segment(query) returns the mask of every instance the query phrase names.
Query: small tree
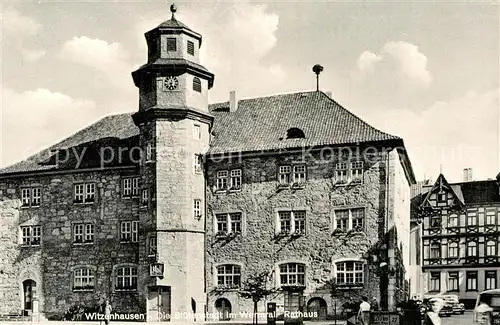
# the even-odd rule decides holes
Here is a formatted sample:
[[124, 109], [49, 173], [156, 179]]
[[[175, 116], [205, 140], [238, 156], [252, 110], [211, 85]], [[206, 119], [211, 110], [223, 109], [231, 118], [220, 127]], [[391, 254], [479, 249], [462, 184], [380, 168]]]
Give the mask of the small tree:
[[271, 282], [271, 272], [265, 271], [249, 277], [246, 281], [242, 282], [241, 287], [234, 289], [215, 289], [220, 294], [229, 291], [236, 292], [239, 297], [253, 301], [253, 324], [258, 325], [258, 319], [257, 315], [258, 311], [258, 303], [270, 295], [275, 295], [280, 292], [280, 288], [268, 288], [267, 286], [268, 282]]

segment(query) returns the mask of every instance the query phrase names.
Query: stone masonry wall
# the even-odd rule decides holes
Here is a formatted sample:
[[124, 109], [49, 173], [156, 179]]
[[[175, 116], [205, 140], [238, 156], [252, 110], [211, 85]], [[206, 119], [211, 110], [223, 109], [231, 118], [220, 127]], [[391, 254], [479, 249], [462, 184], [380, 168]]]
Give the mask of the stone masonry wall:
[[[343, 186], [335, 186], [332, 182], [336, 157], [332, 156], [321, 160], [318, 154], [306, 157], [307, 171], [307, 181], [304, 189], [296, 190], [289, 189], [277, 191], [277, 169], [280, 164], [302, 161], [300, 154], [286, 154], [282, 155], [250, 157], [235, 161], [225, 161], [209, 166], [207, 174], [208, 191], [207, 232], [207, 250], [206, 273], [207, 293], [211, 292], [216, 284], [216, 265], [221, 264], [240, 264], [242, 268], [242, 281], [249, 275], [266, 270], [276, 270], [273, 286], [278, 272], [277, 265], [286, 261], [302, 262], [306, 264], [306, 301], [313, 297], [319, 296], [324, 297], [328, 305], [328, 313], [333, 315], [333, 303], [325, 284], [334, 275], [332, 262], [341, 259], [360, 259], [367, 260], [365, 271], [365, 285], [363, 289], [347, 292], [346, 296], [360, 297], [362, 295], [379, 298], [379, 279], [375, 272], [376, 264], [371, 262], [368, 253], [380, 240], [384, 220], [383, 216], [385, 205], [385, 174], [384, 165], [377, 156], [365, 162], [364, 184]], [[307, 208], [307, 226], [306, 235], [295, 239], [274, 240], [276, 221], [276, 210], [280, 208]], [[355, 234], [333, 234], [333, 209], [361, 207], [365, 208], [365, 227], [363, 232]], [[243, 211], [243, 234], [229, 241], [218, 241], [215, 236], [215, 212]], [[219, 193], [215, 191], [216, 171], [230, 168], [242, 168], [242, 188], [240, 192]], [[253, 307], [252, 302], [238, 299], [234, 292], [221, 295], [229, 300], [235, 313], [242, 311], [251, 312]], [[209, 294], [208, 311], [215, 311], [214, 303], [220, 296]], [[282, 297], [277, 297], [278, 306], [283, 305]], [[343, 301], [338, 302], [339, 309]]]
[[[144, 310], [144, 298], [136, 292], [115, 292], [113, 286], [113, 267], [122, 263], [138, 264], [138, 243], [119, 243], [120, 221], [138, 220], [138, 198], [126, 199], [121, 197], [121, 176], [138, 175], [134, 169], [125, 170], [88, 173], [74, 173], [63, 175], [42, 175], [35, 177], [0, 180], [0, 194], [2, 227], [0, 245], [0, 254], [2, 261], [0, 276], [0, 296], [3, 296], [0, 313], [4, 314], [9, 313], [19, 314], [22, 309], [22, 281], [33, 278], [37, 283], [37, 293], [40, 301], [39, 310], [48, 316], [55, 315], [61, 316], [71, 305], [78, 304], [90, 305], [101, 299], [109, 299], [117, 312], [131, 312]], [[86, 292], [72, 292], [72, 268], [81, 265], [95, 266], [95, 290]], [[96, 183], [96, 203], [84, 204], [73, 204], [73, 183], [83, 181]], [[95, 240], [93, 244], [73, 245], [73, 223], [89, 222], [95, 224]], [[42, 225], [42, 235], [41, 246], [23, 247], [20, 244], [19, 225]], [[42, 186], [42, 198], [40, 207], [23, 208], [20, 201], [21, 187], [31, 185]], [[145, 240], [141, 235], [139, 241]]]

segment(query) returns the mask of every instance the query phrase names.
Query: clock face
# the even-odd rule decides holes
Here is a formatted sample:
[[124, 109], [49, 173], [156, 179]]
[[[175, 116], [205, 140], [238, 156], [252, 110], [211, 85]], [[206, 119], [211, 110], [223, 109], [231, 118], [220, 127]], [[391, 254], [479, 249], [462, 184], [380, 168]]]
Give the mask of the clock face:
[[164, 85], [165, 89], [170, 90], [174, 90], [178, 88], [179, 82], [177, 78], [178, 77], [168, 76], [164, 81]]

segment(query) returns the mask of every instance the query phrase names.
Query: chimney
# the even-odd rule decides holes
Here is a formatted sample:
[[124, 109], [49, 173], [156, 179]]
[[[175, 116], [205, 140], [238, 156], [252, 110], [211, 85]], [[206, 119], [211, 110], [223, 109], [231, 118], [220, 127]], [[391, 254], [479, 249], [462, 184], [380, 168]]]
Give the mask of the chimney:
[[231, 113], [237, 111], [238, 107], [238, 101], [236, 97], [236, 91], [230, 91], [229, 109]]
[[472, 168], [465, 168], [463, 171], [464, 178], [463, 181], [466, 182], [471, 182], [472, 180]]

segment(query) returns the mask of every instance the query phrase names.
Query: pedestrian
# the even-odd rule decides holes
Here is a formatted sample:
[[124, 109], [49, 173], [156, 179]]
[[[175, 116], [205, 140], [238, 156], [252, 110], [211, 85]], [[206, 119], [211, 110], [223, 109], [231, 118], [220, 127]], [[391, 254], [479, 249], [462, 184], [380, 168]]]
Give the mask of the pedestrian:
[[112, 313], [112, 308], [108, 300], [106, 300], [104, 308], [104, 312], [105, 324], [108, 325], [110, 321], [111, 311]]
[[439, 316], [439, 312], [442, 308], [444, 305], [444, 300], [443, 300], [439, 298], [431, 298], [429, 301], [430, 309], [425, 315], [423, 325], [441, 325], [441, 320]]
[[374, 297], [372, 298], [371, 307], [373, 311], [378, 311], [379, 309], [379, 305], [377, 300], [376, 297]]
[[370, 311], [371, 307], [369, 303], [368, 302], [368, 297], [364, 296], [363, 295], [362, 300], [362, 301], [359, 307], [358, 315], [358, 319], [360, 320], [362, 325], [369, 325], [370, 321]]

